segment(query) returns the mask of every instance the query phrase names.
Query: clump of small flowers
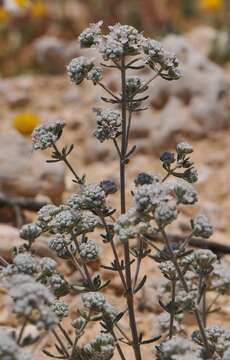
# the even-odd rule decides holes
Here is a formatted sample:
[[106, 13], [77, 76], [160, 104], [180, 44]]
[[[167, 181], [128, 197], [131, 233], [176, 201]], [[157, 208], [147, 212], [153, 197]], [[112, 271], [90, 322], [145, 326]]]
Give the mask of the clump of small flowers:
[[97, 44], [99, 41], [101, 37], [102, 33], [101, 31], [102, 21], [99, 21], [99, 22], [95, 24], [91, 24], [90, 27], [87, 28], [80, 34], [79, 39], [81, 47], [89, 48], [90, 47]]
[[96, 338], [91, 341], [83, 347], [83, 353], [86, 359], [91, 360], [95, 360], [99, 359], [104, 360], [108, 360], [112, 358], [114, 353], [115, 348], [115, 344], [114, 339], [110, 334], [101, 334], [96, 336]]
[[18, 344], [14, 336], [14, 334], [13, 329], [2, 329], [4, 328], [0, 329], [0, 358], [3, 360], [36, 360], [36, 358], [30, 353], [24, 351]]
[[13, 300], [13, 312], [18, 316], [25, 319], [35, 325], [39, 328], [43, 328], [48, 329], [52, 327], [57, 323], [57, 319], [55, 313], [49, 308], [54, 298], [50, 291], [46, 288], [43, 284], [36, 282], [34, 278], [28, 275], [18, 274], [12, 276], [10, 280], [9, 287], [9, 294]]
[[205, 238], [209, 238], [213, 233], [213, 228], [210, 224], [207, 218], [204, 214], [198, 214], [197, 216], [192, 219], [191, 223], [193, 231], [194, 236], [200, 236]]
[[175, 336], [170, 339], [163, 342], [161, 344], [157, 349], [157, 359], [160, 360], [176, 360], [178, 355], [184, 355], [184, 356], [191, 352], [193, 348], [193, 343], [187, 339], [179, 336]]
[[[186, 141], [177, 144], [175, 151], [167, 151], [159, 156], [164, 174], [141, 171], [135, 178], [131, 194], [133, 203], [129, 209], [126, 205], [126, 168], [136, 149], [129, 144], [130, 131], [132, 127], [133, 113], [144, 111], [149, 85], [157, 76], [170, 81], [180, 79], [181, 73], [176, 55], [170, 53], [157, 41], [146, 37], [132, 26], [118, 24], [108, 27], [108, 32], [103, 34], [101, 21], [86, 29], [78, 36], [82, 48], [92, 47], [104, 59], [99, 65], [97, 60], [81, 56], [72, 60], [67, 67], [67, 72], [72, 82], [78, 86], [86, 79], [103, 89], [108, 97], [100, 97], [110, 108], [93, 109], [96, 115], [94, 135], [99, 142], [111, 141], [119, 160], [120, 182], [118, 187], [112, 179], [89, 183], [86, 175], [80, 175], [70, 163], [69, 156], [74, 149], [73, 145], [60, 148], [58, 142], [64, 128], [64, 122], [60, 120], [42, 124], [35, 128], [32, 135], [33, 150], [52, 148], [50, 163], [64, 162], [73, 175], [77, 189], [60, 205], [47, 204], [38, 211], [37, 218], [33, 223], [24, 225], [20, 231], [20, 238], [26, 242], [13, 251], [12, 263], [1, 261], [1, 277], [8, 287], [12, 303], [12, 311], [23, 324], [17, 339], [4, 333], [2, 337], [15, 353], [10, 353], [0, 337], [0, 356], [4, 360], [32, 360], [20, 348], [36, 341], [32, 336], [25, 336], [24, 331], [28, 324], [35, 326], [39, 331], [50, 330], [55, 339], [55, 352], [44, 349], [44, 354], [51, 358], [71, 359], [108, 360], [112, 358], [116, 348], [122, 359], [126, 359], [123, 343], [132, 346], [135, 360], [141, 360], [143, 346], [159, 340], [156, 350], [156, 360], [185, 360], [228, 359], [230, 344], [230, 331], [217, 326], [207, 326], [207, 319], [214, 310], [216, 299], [210, 303], [207, 293], [228, 294], [230, 289], [229, 264], [217, 261], [217, 256], [209, 249], [190, 250], [190, 242], [195, 237], [209, 238], [214, 230], [205, 215], [199, 213], [191, 221], [191, 232], [183, 236], [175, 236], [170, 232], [183, 207], [197, 203], [198, 195], [193, 185], [198, 179], [198, 173], [192, 160], [193, 146]], [[160, 306], [164, 312], [159, 319], [159, 327], [163, 333], [161, 339], [152, 337], [144, 338], [137, 324], [134, 298], [145, 286], [147, 275], [140, 277], [142, 265], [146, 258], [156, 261], [165, 281], [157, 292]], [[111, 281], [104, 281], [100, 274], [94, 274], [93, 267], [99, 263], [104, 270], [115, 272], [119, 277], [126, 304], [121, 310], [114, 307], [102, 294]], [[120, 71], [121, 86], [119, 92], [115, 93], [104, 83], [104, 68]], [[78, 306], [76, 319], [69, 322], [72, 327], [72, 333], [64, 325], [71, 314], [67, 302], [70, 295], [79, 295], [83, 306]], [[42, 235], [47, 240], [47, 244], [54, 257], [39, 257], [34, 246], [37, 238]], [[187, 313], [195, 314], [196, 328], [191, 339], [182, 331], [183, 320]], [[101, 332], [87, 343], [82, 339], [91, 322], [97, 322]], [[110, 264], [106, 264], [106, 258], [102, 259], [100, 241], [111, 248], [113, 256]], [[62, 273], [59, 263], [64, 262], [76, 271], [78, 276], [69, 278]], [[119, 191], [120, 199], [120, 212], [109, 204], [109, 196]], [[151, 69], [150, 79], [146, 80], [130, 72]], [[127, 335], [122, 324], [123, 318], [130, 321]], [[119, 253], [118, 246], [122, 246], [123, 254]], [[156, 239], [164, 243], [161, 247]]]
[[61, 135], [65, 124], [62, 120], [57, 120], [55, 121], [54, 121], [42, 124], [34, 129], [33, 133], [32, 134], [32, 141], [33, 147], [35, 150], [39, 149], [43, 150], [48, 148], [50, 147], [57, 142]]
[[89, 309], [97, 312], [101, 312], [103, 309], [104, 304], [105, 306], [106, 300], [102, 294], [97, 292], [89, 292], [82, 295], [82, 300], [85, 307]]
[[81, 56], [81, 57], [73, 59], [67, 67], [67, 71], [69, 76], [70, 76], [71, 81], [75, 83], [77, 85], [81, 84], [85, 78], [87, 78], [88, 75], [91, 70], [93, 69], [94, 65], [93, 60], [89, 59], [85, 57]]
[[95, 131], [94, 132], [95, 137], [101, 142], [104, 142], [105, 140], [112, 139], [116, 139], [120, 134], [121, 121], [120, 117], [120, 113], [109, 109], [103, 110], [99, 109], [96, 109], [95, 111], [97, 115], [97, 127]]
[[51, 306], [51, 309], [55, 314], [58, 318], [62, 320], [63, 318], [68, 316], [69, 312], [69, 308], [67, 304], [63, 302], [57, 300], [53, 302]]
[[13, 260], [13, 263], [19, 272], [21, 272], [30, 275], [37, 272], [38, 271], [38, 267], [39, 265], [37, 260], [29, 254], [27, 253], [20, 253], [16, 255]]
[[81, 260], [86, 263], [93, 261], [94, 261], [97, 259], [99, 251], [98, 245], [97, 245], [96, 241], [92, 240], [88, 240], [84, 242], [82, 242], [79, 246], [79, 252]]

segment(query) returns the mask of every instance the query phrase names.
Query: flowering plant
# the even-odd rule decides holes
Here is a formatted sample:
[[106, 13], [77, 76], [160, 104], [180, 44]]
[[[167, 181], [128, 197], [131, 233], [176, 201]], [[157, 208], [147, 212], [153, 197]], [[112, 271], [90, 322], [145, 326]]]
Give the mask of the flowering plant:
[[[148, 97], [146, 93], [151, 82], [158, 76], [168, 81], [180, 79], [181, 74], [177, 58], [166, 50], [156, 41], [145, 37], [133, 27], [119, 24], [110, 27], [107, 35], [102, 34], [102, 22], [92, 25], [81, 33], [79, 39], [82, 47], [93, 47], [105, 61], [99, 65], [93, 60], [82, 56], [72, 60], [66, 69], [73, 84], [79, 85], [84, 81], [90, 81], [104, 89], [109, 97], [102, 97], [103, 101], [117, 107], [113, 109], [95, 109], [96, 127], [94, 135], [101, 142], [112, 141], [120, 164], [120, 211], [112, 208], [108, 200], [110, 195], [118, 191], [117, 185], [112, 180], [104, 180], [99, 183], [87, 183], [87, 177], [75, 171], [68, 159], [74, 145], [60, 149], [58, 143], [65, 125], [62, 120], [42, 124], [33, 131], [32, 139], [34, 150], [53, 148], [51, 163], [63, 161], [73, 175], [78, 190], [59, 206], [50, 204], [41, 208], [34, 223], [24, 225], [19, 233], [25, 244], [14, 251], [11, 265], [2, 259], [2, 277], [12, 299], [12, 309], [22, 324], [19, 332], [2, 331], [4, 335], [0, 339], [0, 359], [32, 359], [19, 349], [38, 341], [35, 337], [24, 335], [28, 324], [35, 326], [41, 334], [50, 329], [55, 339], [55, 350], [49, 352], [46, 348], [42, 351], [47, 357], [61, 359], [95, 359], [110, 360], [117, 351], [121, 359], [125, 360], [124, 345], [133, 348], [133, 359], [139, 360], [143, 358], [143, 348], [159, 339], [152, 334], [146, 339], [138, 328], [136, 319], [135, 296], [144, 287], [147, 277], [140, 278], [140, 270], [144, 260], [148, 257], [159, 264], [159, 268], [165, 280], [159, 299], [164, 314], [159, 317], [160, 341], [156, 347], [156, 359], [163, 360], [196, 359], [228, 359], [230, 348], [229, 330], [216, 326], [207, 326], [207, 319], [217, 299], [208, 304], [207, 293], [216, 291], [218, 296], [229, 293], [230, 285], [228, 262], [218, 263], [216, 255], [210, 250], [193, 250], [188, 247], [192, 237], [209, 238], [214, 231], [204, 213], [198, 213], [191, 221], [191, 233], [178, 243], [172, 242], [167, 227], [177, 219], [181, 206], [190, 206], [198, 201], [197, 193], [192, 184], [199, 178], [191, 157], [193, 146], [186, 142], [178, 143], [175, 152], [164, 152], [160, 158], [164, 174], [141, 172], [134, 180], [133, 207], [126, 209], [126, 168], [135, 151], [135, 147], [129, 148], [129, 136], [134, 113], [145, 111], [144, 103]], [[104, 269], [118, 273], [126, 303], [125, 308], [117, 309], [103, 296], [103, 289], [110, 285], [99, 276], [91, 273], [89, 264], [100, 257], [100, 243], [95, 240], [97, 228], [103, 229], [102, 241], [112, 248], [113, 259], [110, 265], [102, 265]], [[41, 234], [49, 234], [48, 246], [58, 260], [71, 262], [81, 278], [73, 283], [59, 271], [57, 262], [51, 257], [39, 258], [34, 252], [34, 243]], [[70, 314], [65, 298], [68, 294], [80, 294], [82, 303], [78, 308], [78, 315], [68, 326], [73, 328], [71, 334], [62, 321]], [[103, 71], [104, 67], [120, 71], [121, 87], [119, 94], [114, 94], [103, 82]], [[195, 315], [197, 327], [190, 340], [182, 328], [184, 315], [189, 312]], [[100, 323], [101, 332], [87, 343], [81, 341], [91, 322]], [[147, 82], [140, 77], [128, 75], [133, 71], [137, 72], [149, 66], [153, 74]], [[123, 317], [129, 318], [130, 333], [125, 332], [120, 322]], [[163, 240], [163, 248], [157, 247], [155, 238]], [[120, 242], [123, 248], [123, 254], [119, 255], [118, 248]]]

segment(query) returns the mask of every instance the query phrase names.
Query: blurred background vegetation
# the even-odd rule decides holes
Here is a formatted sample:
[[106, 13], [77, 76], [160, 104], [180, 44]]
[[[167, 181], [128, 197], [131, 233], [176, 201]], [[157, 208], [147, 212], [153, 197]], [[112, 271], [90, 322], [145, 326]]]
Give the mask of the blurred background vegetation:
[[1, 75], [14, 75], [26, 70], [38, 70], [34, 64], [33, 45], [34, 41], [44, 35], [55, 36], [64, 40], [74, 40], [81, 30], [90, 22], [95, 22], [101, 19], [102, 15], [105, 24], [112, 24], [116, 22], [127, 23], [145, 31], [149, 36], [160, 37], [170, 32], [179, 33], [187, 31], [195, 25], [204, 24], [210, 25], [218, 30], [217, 36], [214, 42], [210, 57], [217, 62], [224, 63], [230, 60], [230, 0], [224, 0], [103, 0], [0, 0], [0, 67]]

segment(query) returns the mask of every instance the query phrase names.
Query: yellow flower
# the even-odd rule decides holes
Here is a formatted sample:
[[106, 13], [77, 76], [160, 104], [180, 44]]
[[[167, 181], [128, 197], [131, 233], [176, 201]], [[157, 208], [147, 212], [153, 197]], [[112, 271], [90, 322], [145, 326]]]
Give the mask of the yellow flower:
[[31, 4], [30, 11], [32, 17], [42, 17], [48, 14], [48, 6], [42, 1], [36, 1]]
[[14, 0], [17, 6], [20, 7], [24, 7], [27, 3], [29, 1], [25, 0]]
[[24, 135], [30, 135], [39, 122], [39, 119], [37, 115], [33, 113], [29, 112], [23, 112], [18, 114], [13, 118], [13, 122], [12, 124], [14, 128]]
[[215, 11], [220, 9], [222, 5], [222, 0], [200, 0], [200, 4], [202, 9], [205, 10], [211, 11]]
[[0, 23], [2, 22], [6, 22], [9, 18], [9, 14], [7, 10], [2, 6], [0, 6]]

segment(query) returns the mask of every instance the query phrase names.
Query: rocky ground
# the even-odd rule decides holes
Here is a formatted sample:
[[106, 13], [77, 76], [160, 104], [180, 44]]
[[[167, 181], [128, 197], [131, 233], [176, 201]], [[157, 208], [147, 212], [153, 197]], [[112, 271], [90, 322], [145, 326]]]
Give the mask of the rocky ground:
[[[193, 157], [199, 172], [199, 179], [197, 186], [201, 199], [195, 210], [202, 208], [208, 215], [215, 228], [213, 239], [229, 245], [230, 228], [229, 224], [230, 202], [229, 182], [230, 166], [230, 135], [229, 131], [230, 119], [230, 83], [229, 70], [221, 68], [209, 61], [206, 56], [207, 49], [202, 47], [201, 35], [210, 41], [213, 32], [201, 28], [198, 35], [194, 32], [186, 37], [169, 36], [165, 41], [166, 46], [173, 48], [182, 60], [184, 71], [184, 77], [176, 83], [167, 83], [158, 79], [150, 89], [149, 109], [142, 115], [134, 119], [131, 135], [131, 144], [137, 144], [137, 150], [128, 167], [127, 193], [128, 199], [135, 175], [143, 170], [162, 171], [158, 158], [160, 151], [172, 149], [176, 142], [183, 139], [190, 141], [195, 149]], [[48, 155], [31, 152], [30, 138], [25, 137], [12, 128], [12, 119], [18, 112], [28, 110], [33, 111], [44, 121], [59, 117], [63, 118], [67, 123], [62, 142], [68, 144], [72, 143], [76, 146], [72, 154], [72, 162], [81, 174], [86, 173], [89, 182], [96, 182], [105, 179], [113, 179], [118, 182], [119, 176], [119, 169], [115, 151], [108, 145], [102, 145], [93, 137], [94, 115], [91, 108], [101, 106], [100, 99], [104, 92], [90, 85], [76, 87], [70, 83], [66, 75], [46, 76], [29, 74], [9, 79], [0, 79], [0, 191], [13, 196], [26, 196], [35, 197], [40, 200], [51, 200], [58, 203], [76, 188], [68, 172], [64, 172], [62, 165], [46, 165], [45, 160]], [[143, 266], [143, 274], [148, 273], [149, 277], [142, 293], [137, 296], [137, 319], [140, 327], [145, 333], [150, 330], [151, 334], [157, 333], [155, 317], [160, 310], [155, 295], [157, 266], [148, 259]], [[19, 243], [17, 228], [6, 222], [2, 215], [0, 226], [0, 253], [9, 256], [10, 248]], [[115, 277], [107, 294], [113, 304], [122, 308], [121, 289], [117, 278]], [[223, 305], [221, 313], [212, 316], [211, 322], [228, 323], [230, 319], [230, 310], [225, 298], [218, 305]], [[6, 299], [4, 295], [1, 304], [0, 325], [15, 324], [14, 319], [5, 305]], [[186, 232], [191, 211], [186, 209], [181, 215], [174, 232], [181, 233]], [[118, 90], [118, 79], [107, 73], [105, 82], [114, 90]], [[103, 263], [109, 263], [111, 254], [107, 247], [102, 247]], [[186, 318], [186, 324], [190, 332], [194, 325], [194, 319]], [[73, 315], [79, 299], [70, 298]], [[66, 264], [61, 264], [66, 273], [74, 279], [74, 275]], [[152, 345], [146, 349], [146, 359], [151, 359]], [[38, 247], [41, 254], [47, 252], [43, 242]], [[32, 220], [34, 215], [29, 212], [25, 212], [26, 220]], [[115, 195], [112, 201], [118, 205], [118, 200]], [[128, 330], [128, 324], [124, 320], [123, 327]], [[127, 359], [132, 359], [127, 348]], [[104, 280], [108, 278], [108, 274], [103, 273]], [[39, 353], [40, 344], [36, 352]], [[43, 359], [40, 352], [39, 359]]]

